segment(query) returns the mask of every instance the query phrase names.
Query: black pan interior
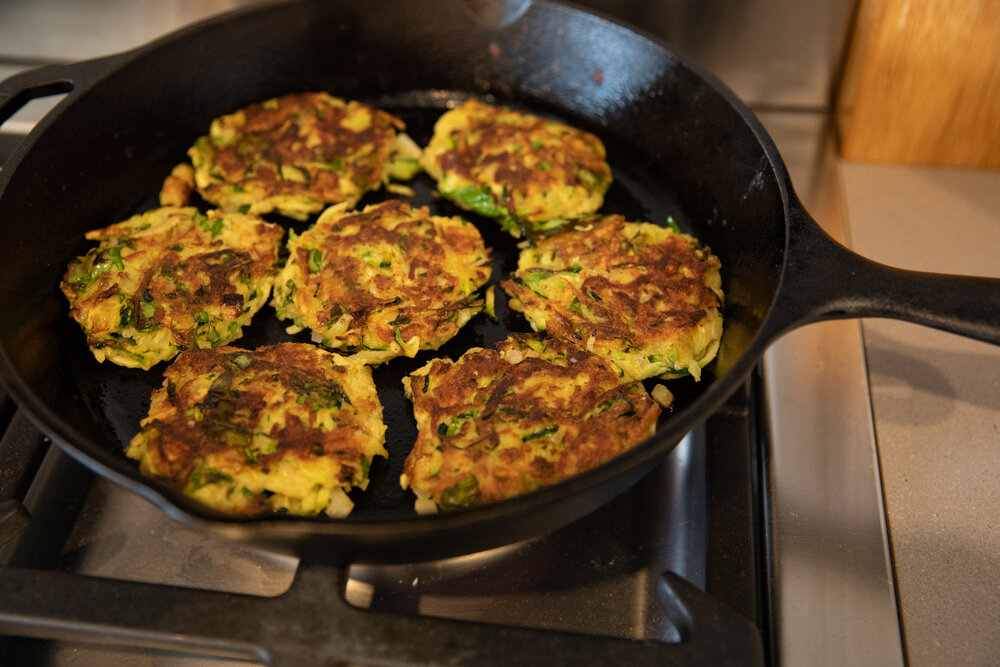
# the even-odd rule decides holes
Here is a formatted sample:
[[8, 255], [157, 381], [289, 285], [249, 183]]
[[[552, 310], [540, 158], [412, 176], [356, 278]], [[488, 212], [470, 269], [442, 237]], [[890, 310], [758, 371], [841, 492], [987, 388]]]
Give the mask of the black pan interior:
[[[162, 382], [162, 365], [147, 373], [99, 365], [92, 359], [57, 287], [68, 260], [88, 247], [82, 234], [153, 205], [162, 180], [212, 118], [252, 102], [290, 92], [318, 90], [375, 104], [404, 118], [415, 141], [425, 143], [439, 113], [470, 95], [552, 116], [596, 133], [606, 144], [615, 179], [602, 211], [663, 224], [668, 215], [711, 247], [723, 263], [726, 329], [719, 355], [700, 384], [686, 379], [670, 385], [679, 398], [676, 409], [664, 417], [653, 441], [574, 487], [599, 486], [595, 499], [622, 490], [616, 478], [638, 479], [628, 471], [664, 455], [706, 408], [719, 403], [734, 388], [778, 287], [785, 241], [783, 174], [748, 112], [723, 88], [658, 44], [610, 22], [564, 6], [537, 2], [508, 27], [485, 24], [462, 2], [407, 2], [361, 3], [306, 0], [239, 14], [189, 29], [120, 59], [89, 88], [78, 92], [28, 140], [27, 151], [12, 162], [0, 200], [2, 342], [18, 396], [28, 395], [47, 428], [100, 468], [131, 479], [139, 475], [121, 453], [145, 412], [150, 391]], [[390, 461], [373, 467], [370, 491], [354, 496], [357, 506], [350, 522], [412, 517], [412, 498], [397, 487], [399, 470], [416, 431], [398, 380], [432, 356], [423, 352], [415, 359], [398, 359], [374, 370], [389, 427]], [[498, 292], [498, 322], [480, 316], [440, 352], [454, 357], [473, 345], [488, 345], [528, 326]], [[505, 277], [517, 261], [513, 241], [494, 224], [469, 214], [494, 252], [494, 283]], [[291, 338], [267, 306], [236, 344], [251, 347]], [[413, 182], [416, 200], [445, 215], [460, 211], [433, 196], [431, 181], [423, 175]], [[212, 516], [173, 495], [189, 516]], [[362, 203], [385, 198], [376, 193]]]

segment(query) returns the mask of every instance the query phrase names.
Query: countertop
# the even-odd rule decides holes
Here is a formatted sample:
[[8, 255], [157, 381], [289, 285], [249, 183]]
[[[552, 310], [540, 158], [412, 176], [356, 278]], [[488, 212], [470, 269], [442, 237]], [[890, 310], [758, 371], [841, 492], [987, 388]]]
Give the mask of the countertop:
[[[917, 325], [873, 318], [862, 323], [871, 399], [904, 636], [910, 665], [996, 665], [1000, 651], [1000, 434], [1000, 348]], [[851, 246], [860, 253], [884, 263], [916, 270], [1000, 277], [1000, 172], [889, 166], [839, 162]]]
[[[786, 402], [805, 392], [828, 392], [831, 403], [846, 407], [842, 422], [817, 423], [816, 416], [800, 417], [789, 452], [823, 440], [857, 456], [857, 447], [836, 437], [871, 438], [874, 450], [871, 468], [880, 481], [903, 648], [903, 660], [911, 666], [994, 665], [1000, 650], [1000, 485], [1000, 348], [919, 325], [884, 319], [862, 319], [858, 323], [830, 322], [806, 326], [781, 338], [765, 356], [765, 373], [790, 358], [820, 356], [828, 366], [818, 369], [801, 368], [804, 377], [791, 387], [771, 389]], [[919, 271], [1000, 277], [1000, 171], [963, 170], [852, 162], [839, 158], [832, 148], [831, 132], [815, 114], [757, 111], [781, 151], [799, 195], [816, 220], [858, 253], [885, 264]], [[825, 473], [815, 467], [839, 463], [839, 453], [794, 462], [799, 497], [784, 501], [784, 511], [811, 516], [788, 519], [775, 510], [776, 539], [797, 557], [790, 593], [778, 591], [777, 598], [790, 609], [797, 629], [847, 623], [842, 642], [887, 647], [876, 636], [894, 631], [884, 618], [862, 618], [871, 595], [884, 601], [886, 590], [842, 592], [830, 589], [864, 579], [836, 573], [822, 583], [795, 576], [803, 566], [833, 569], [878, 565], [870, 558], [856, 559], [856, 543], [839, 544], [838, 522], [851, 523], [853, 507], [838, 508], [814, 500]], [[782, 664], [866, 664], [881, 665], [899, 662], [891, 651], [874, 658], [862, 648], [840, 658], [823, 655], [807, 642], [781, 640]], [[843, 367], [832, 368], [831, 355], [814, 355], [811, 348], [857, 338], [859, 327], [863, 357], [843, 358]], [[814, 531], [826, 531], [824, 552], [799, 554], [800, 539]], [[824, 605], [839, 611], [854, 618], [831, 618]], [[851, 491], [825, 489], [832, 498], [847, 497]], [[835, 437], [816, 438], [817, 429], [834, 430]], [[868, 461], [848, 463], [863, 472]], [[834, 642], [839, 632], [819, 633]], [[866, 392], [867, 396], [850, 398], [849, 391]]]

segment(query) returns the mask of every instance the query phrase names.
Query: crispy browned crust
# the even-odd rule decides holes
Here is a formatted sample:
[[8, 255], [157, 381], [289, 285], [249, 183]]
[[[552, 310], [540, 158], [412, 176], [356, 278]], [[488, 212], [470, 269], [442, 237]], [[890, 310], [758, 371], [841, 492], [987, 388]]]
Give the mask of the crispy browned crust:
[[[303, 314], [304, 323], [322, 339], [325, 326], [350, 315], [350, 330], [335, 341], [338, 347], [389, 346], [418, 337], [423, 344], [453, 335], [459, 326], [452, 321], [459, 310], [480, 311], [483, 301], [476, 291], [490, 278], [489, 254], [476, 227], [457, 218], [431, 217], [427, 207], [413, 208], [405, 201], [391, 200], [367, 207], [364, 211], [331, 216], [332, 210], [324, 214], [311, 229], [301, 234], [274, 296], [280, 317], [286, 300], [293, 299]], [[285, 283], [291, 269], [295, 269], [293, 289]]]
[[[139, 349], [147, 358], [134, 364], [146, 368], [192, 345], [206, 346], [230, 341], [239, 336], [239, 328], [266, 302], [277, 267], [278, 247], [284, 229], [257, 217], [214, 210], [203, 214], [192, 208], [163, 207], [86, 234], [86, 238], [101, 244], [71, 263], [60, 287], [71, 303], [70, 315], [84, 327], [88, 343], [94, 350], [116, 346], [128, 350]], [[127, 341], [160, 331], [170, 331], [163, 343], [172, 349], [148, 350]]]
[[[510, 109], [485, 105], [472, 100], [467, 104], [478, 110], [466, 128], [466, 133], [453, 134], [456, 147], [439, 155], [437, 161], [443, 171], [453, 171], [471, 180], [477, 180], [482, 172], [492, 165], [496, 165], [493, 180], [511, 187], [511, 199], [506, 202], [511, 214], [515, 214], [516, 195], [530, 185], [539, 190], [555, 186], [588, 186], [578, 175], [581, 168], [589, 170], [604, 180], [610, 180], [610, 169], [603, 157], [603, 146], [597, 137], [585, 131], [559, 124], [568, 136], [558, 143], [532, 146], [532, 138], [553, 134], [548, 128], [552, 121], [532, 114], [520, 114], [518, 123], [499, 123], [495, 117], [500, 113], [511, 113]], [[530, 155], [536, 164], [528, 166], [525, 155]], [[548, 162], [544, 169], [538, 168], [537, 162]], [[508, 149], [511, 145], [520, 146], [517, 152]], [[476, 136], [475, 144], [468, 141], [469, 136]]]
[[[604, 340], [620, 340], [626, 337], [638, 344], [654, 339], [679, 335], [697, 325], [705, 316], [707, 311], [720, 305], [719, 296], [706, 285], [705, 273], [720, 266], [717, 259], [700, 251], [688, 236], [670, 235], [658, 243], [633, 245], [624, 233], [625, 219], [619, 214], [596, 219], [583, 229], [537, 240], [535, 247], [540, 254], [556, 252], [556, 258], [565, 260], [549, 273], [564, 271], [583, 271], [585, 276], [579, 288], [572, 294], [593, 313], [595, 317], [587, 318], [575, 311], [553, 306], [554, 300], [540, 297], [524, 280], [528, 272], [519, 271], [500, 285], [526, 304], [548, 310], [547, 332], [557, 337], [579, 341], [591, 336]], [[659, 308], [648, 307], [650, 297], [654, 298]]]
[[577, 227], [553, 236], [540, 239], [522, 250], [517, 271], [500, 285], [512, 297], [511, 306], [524, 312], [532, 327], [612, 359], [633, 379], [688, 374], [700, 378], [700, 368], [715, 356], [722, 330], [721, 310], [722, 296], [719, 260], [691, 236], [649, 223], [627, 222], [620, 214], [585, 219]]
[[[329, 104], [330, 96], [324, 93], [290, 94], [270, 101], [250, 105], [241, 110], [246, 121], [236, 139], [222, 146], [206, 136], [216, 172], [221, 178], [198, 191], [207, 201], [218, 202], [235, 186], [253, 190], [263, 197], [288, 194], [306, 196], [329, 205], [354, 198], [354, 188], [341, 186], [343, 179], [355, 183], [361, 192], [376, 187], [384, 180], [390, 145], [397, 131], [406, 127], [401, 120], [386, 112], [368, 107], [373, 115], [369, 127], [356, 131], [340, 125], [354, 108], [366, 106], [355, 101], [344, 105]], [[282, 177], [283, 167], [292, 167], [301, 174], [301, 179]]]
[[599, 138], [591, 133], [548, 118], [503, 107], [490, 105], [472, 99], [446, 114], [437, 123], [434, 136], [424, 154], [424, 167], [437, 179], [442, 196], [452, 199], [462, 207], [499, 220], [507, 230], [516, 235], [541, 231], [597, 210], [612, 179], [611, 169], [605, 158], [605, 148]]
[[527, 334], [514, 334], [493, 349], [471, 350], [454, 363], [447, 359], [436, 359], [410, 376], [406, 388], [413, 403], [419, 431], [415, 446], [405, 462], [406, 483], [421, 496], [431, 498], [442, 508], [493, 502], [560, 481], [601, 464], [652, 434], [661, 409], [647, 394], [641, 383], [622, 381], [619, 372], [609, 361], [561, 341]]
[[[357, 389], [350, 374], [366, 371], [363, 367], [342, 363], [343, 358], [309, 344], [283, 343], [251, 351], [233, 347], [186, 351], [165, 370], [163, 387], [153, 392], [150, 410], [136, 439], [143, 440], [148, 460], [154, 462], [153, 473], [183, 491], [206, 481], [193, 478], [205, 474], [201, 463], [209, 457], [216, 465], [210, 474], [235, 476], [251, 468], [265, 473], [278, 461], [296, 458], [305, 463], [329, 456], [340, 463], [339, 481], [346, 487], [364, 482], [358, 468], [362, 457], [382, 452], [382, 432], [372, 433], [362, 422], [376, 412], [380, 423], [381, 407], [373, 390], [370, 396]], [[251, 514], [271, 509], [260, 495], [244, 509]], [[257, 448], [260, 434], [268, 436], [274, 443], [270, 452]], [[334, 428], [319, 421], [334, 413]], [[281, 422], [270, 419], [281, 413]], [[228, 462], [228, 467], [220, 467], [219, 461]]]

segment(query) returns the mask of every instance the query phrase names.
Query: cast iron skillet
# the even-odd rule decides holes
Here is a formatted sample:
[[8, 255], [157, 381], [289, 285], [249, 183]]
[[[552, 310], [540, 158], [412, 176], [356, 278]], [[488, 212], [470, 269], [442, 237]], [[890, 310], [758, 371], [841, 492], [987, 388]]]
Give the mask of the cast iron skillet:
[[[612, 22], [566, 6], [538, 1], [389, 0], [378, 2], [303, 0], [238, 12], [177, 32], [140, 49], [107, 58], [27, 72], [0, 83], [0, 122], [33, 97], [69, 93], [20, 146], [0, 175], [0, 267], [0, 370], [12, 396], [60, 446], [89, 467], [140, 494], [179, 520], [240, 539], [292, 548], [302, 555], [357, 561], [412, 561], [480, 550], [539, 534], [586, 514], [633, 484], [742, 382], [769, 343], [794, 326], [817, 320], [861, 316], [899, 317], [1000, 344], [1000, 281], [913, 273], [873, 264], [826, 237], [798, 202], [776, 149], [752, 113], [712, 76], [653, 40]], [[68, 260], [86, 249], [83, 233], [152, 206], [162, 179], [213, 117], [275, 95], [315, 89], [374, 103], [403, 117], [417, 142], [427, 141], [433, 121], [446, 107], [472, 95], [562, 118], [604, 138], [616, 179], [603, 210], [662, 223], [669, 215], [711, 247], [723, 262], [726, 328], [719, 355], [701, 382], [679, 381], [671, 385], [680, 400], [649, 441], [593, 471], [513, 500], [435, 516], [416, 516], [409, 496], [395, 484], [415, 428], [397, 380], [429, 358], [395, 360], [375, 371], [389, 426], [390, 461], [373, 467], [370, 491], [356, 496], [356, 511], [344, 520], [273, 517], [243, 520], [222, 517], [143, 476], [121, 452], [146, 410], [149, 392], [162, 381], [162, 365], [148, 373], [98, 365], [90, 355], [57, 287]], [[528, 326], [501, 301], [498, 323], [481, 317], [441, 352], [454, 356], [473, 345], [487, 345]], [[514, 267], [514, 244], [491, 222], [475, 219], [495, 253], [494, 283]], [[248, 347], [290, 338], [266, 308], [239, 343]], [[416, 180], [416, 199], [448, 214], [456, 210], [433, 198], [428, 178]]]

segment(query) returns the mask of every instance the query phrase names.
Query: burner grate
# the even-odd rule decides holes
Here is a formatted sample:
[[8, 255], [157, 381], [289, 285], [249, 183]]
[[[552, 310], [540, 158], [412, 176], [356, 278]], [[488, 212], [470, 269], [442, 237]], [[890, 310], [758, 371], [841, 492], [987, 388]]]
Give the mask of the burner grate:
[[[603, 659], [634, 665], [759, 664], [760, 638], [755, 628], [733, 611], [671, 573], [664, 576], [660, 588], [660, 602], [681, 631], [682, 641], [676, 644], [634, 640], [363, 610], [350, 606], [342, 598], [347, 572], [319, 564], [302, 564], [288, 593], [272, 598], [103, 579], [58, 572], [8, 568], [0, 569], [0, 628], [9, 633], [69, 640], [92, 640], [234, 658], [255, 659], [271, 664], [466, 664], [487, 665], [528, 664], [592, 664]], [[56, 597], [41, 591], [60, 591]]]

